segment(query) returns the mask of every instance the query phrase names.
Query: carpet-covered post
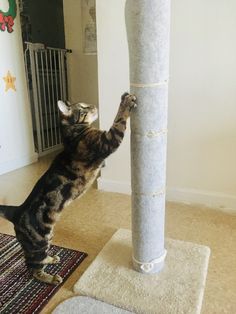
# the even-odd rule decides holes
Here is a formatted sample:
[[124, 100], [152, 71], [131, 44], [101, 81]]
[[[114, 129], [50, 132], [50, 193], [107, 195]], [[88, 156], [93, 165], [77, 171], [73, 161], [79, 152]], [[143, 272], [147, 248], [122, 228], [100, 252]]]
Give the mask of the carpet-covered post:
[[167, 122], [168, 94], [169, 59], [170, 1], [166, 0], [127, 0], [125, 12], [130, 59], [130, 80], [131, 92], [137, 96], [137, 108], [131, 115], [131, 155], [132, 197], [132, 228], [133, 250], [133, 262], [136, 270], [146, 273], [157, 273], [163, 268], [166, 252], [164, 245], [165, 197], [166, 173]]

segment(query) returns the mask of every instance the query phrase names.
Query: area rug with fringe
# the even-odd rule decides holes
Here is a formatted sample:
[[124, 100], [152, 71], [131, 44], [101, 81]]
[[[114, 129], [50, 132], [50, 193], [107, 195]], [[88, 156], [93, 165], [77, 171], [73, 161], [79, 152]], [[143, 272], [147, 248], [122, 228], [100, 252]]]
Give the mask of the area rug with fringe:
[[87, 255], [86, 253], [53, 245], [51, 247], [49, 253], [51, 255], [58, 255], [60, 258], [60, 263], [46, 266], [46, 271], [52, 274], [58, 274], [63, 278], [63, 282], [59, 285], [55, 286], [40, 282], [32, 278], [25, 264], [22, 250], [16, 238], [12, 236], [4, 234], [0, 234], [0, 313], [3, 314], [18, 314], [22, 313], [27, 314], [39, 313], [70, 275], [79, 265]]

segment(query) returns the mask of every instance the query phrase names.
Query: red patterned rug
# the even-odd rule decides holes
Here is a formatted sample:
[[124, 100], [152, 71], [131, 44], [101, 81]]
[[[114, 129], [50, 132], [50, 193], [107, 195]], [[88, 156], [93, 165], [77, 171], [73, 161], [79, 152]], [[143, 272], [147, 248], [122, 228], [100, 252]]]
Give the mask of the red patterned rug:
[[50, 274], [59, 274], [63, 279], [62, 284], [55, 286], [39, 282], [31, 277], [29, 272], [26, 267], [23, 256], [23, 253], [19, 244], [15, 237], [8, 235], [0, 234], [0, 313], [3, 314], [28, 314], [39, 313], [70, 275], [78, 266], [88, 254], [77, 251], [52, 245], [49, 254], [52, 255], [58, 255], [61, 259], [60, 263], [53, 265], [48, 265], [46, 269]]

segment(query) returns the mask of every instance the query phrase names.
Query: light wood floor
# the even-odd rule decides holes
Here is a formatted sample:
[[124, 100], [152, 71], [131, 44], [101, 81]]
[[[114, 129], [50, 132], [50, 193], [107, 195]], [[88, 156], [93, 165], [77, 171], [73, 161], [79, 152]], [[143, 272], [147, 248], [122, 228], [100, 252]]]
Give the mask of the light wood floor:
[[[210, 260], [202, 314], [220, 313], [236, 314], [236, 215], [224, 213], [216, 210], [180, 204], [168, 203], [166, 213], [166, 236], [171, 238], [189, 241], [210, 246], [212, 252]], [[130, 196], [114, 193], [106, 193], [92, 189], [79, 200], [75, 201], [65, 209], [55, 229], [54, 244], [87, 252], [88, 256], [81, 265], [70, 277], [58, 292], [45, 307], [42, 313], [51, 313], [57, 304], [73, 295], [73, 286], [113, 234], [119, 228], [131, 228], [130, 201]], [[42, 173], [47, 169], [51, 157], [46, 157], [37, 163], [7, 174], [0, 176], [0, 203], [4, 200], [5, 204], [20, 204], [26, 197]], [[0, 232], [14, 234], [12, 226], [8, 221], [0, 219]]]

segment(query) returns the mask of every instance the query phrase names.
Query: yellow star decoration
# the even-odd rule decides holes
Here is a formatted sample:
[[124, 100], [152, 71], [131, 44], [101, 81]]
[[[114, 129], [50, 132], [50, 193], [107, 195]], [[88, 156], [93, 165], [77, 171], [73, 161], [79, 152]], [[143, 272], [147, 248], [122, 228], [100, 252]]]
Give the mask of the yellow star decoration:
[[15, 83], [16, 79], [16, 77], [13, 77], [10, 72], [9, 70], [7, 73], [7, 76], [3, 77], [3, 81], [4, 80], [6, 84], [5, 91], [6, 92], [10, 89], [14, 89], [12, 90], [16, 91]]

